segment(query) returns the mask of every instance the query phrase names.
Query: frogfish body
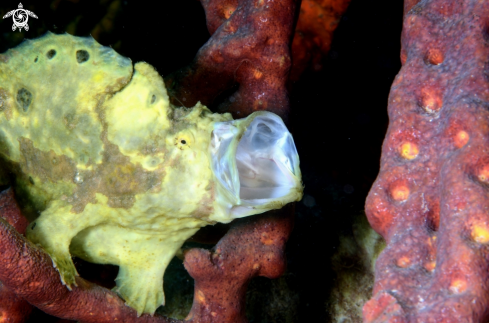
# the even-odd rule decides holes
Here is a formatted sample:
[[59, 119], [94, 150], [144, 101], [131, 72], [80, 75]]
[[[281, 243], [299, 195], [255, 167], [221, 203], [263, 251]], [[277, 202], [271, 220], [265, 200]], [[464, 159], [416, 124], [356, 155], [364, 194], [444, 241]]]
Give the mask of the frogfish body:
[[302, 197], [302, 188], [298, 157], [292, 137], [279, 117], [269, 112], [257, 112], [244, 119], [232, 120], [231, 114], [215, 114], [199, 103], [190, 109], [171, 106], [162, 78], [151, 65], [143, 62], [135, 64], [92, 39], [49, 33], [39, 39], [28, 41], [0, 55], [0, 152], [3, 168], [8, 170], [18, 197], [31, 220], [27, 233], [28, 239], [41, 246], [50, 255], [63, 283], [69, 288], [75, 284], [76, 270], [71, 259], [73, 255], [95, 263], [118, 265], [117, 291], [129, 306], [141, 313], [153, 314], [157, 307], [164, 304], [163, 275], [169, 262], [184, 242], [201, 227], [279, 208]]

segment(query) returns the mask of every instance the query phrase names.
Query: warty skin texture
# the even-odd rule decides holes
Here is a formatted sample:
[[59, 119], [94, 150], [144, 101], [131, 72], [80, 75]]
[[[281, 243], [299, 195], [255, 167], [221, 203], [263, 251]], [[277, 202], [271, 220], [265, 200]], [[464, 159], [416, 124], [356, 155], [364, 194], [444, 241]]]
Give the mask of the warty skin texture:
[[[301, 197], [300, 174], [294, 189], [286, 196], [268, 201], [256, 206], [241, 208], [238, 215], [233, 209], [241, 204], [239, 197], [222, 194], [223, 190], [212, 169], [209, 151], [211, 136], [215, 123], [233, 120], [229, 114], [213, 114], [199, 103], [192, 109], [178, 109], [171, 106], [161, 76], [147, 63], [136, 63], [133, 73], [131, 61], [87, 38], [49, 34], [9, 51], [1, 57], [0, 91], [4, 115], [0, 121], [2, 148], [5, 163], [16, 175], [15, 188], [31, 203], [26, 211], [42, 212], [28, 227], [27, 236], [31, 241], [42, 246], [51, 257], [60, 274], [62, 282], [70, 288], [75, 285], [76, 270], [71, 260], [71, 253], [92, 262], [118, 264], [117, 291], [138, 313], [153, 313], [159, 305], [164, 304], [163, 274], [167, 265], [183, 243], [202, 226], [275, 209]], [[235, 123], [239, 134], [230, 147], [235, 147], [249, 123], [260, 113]]]

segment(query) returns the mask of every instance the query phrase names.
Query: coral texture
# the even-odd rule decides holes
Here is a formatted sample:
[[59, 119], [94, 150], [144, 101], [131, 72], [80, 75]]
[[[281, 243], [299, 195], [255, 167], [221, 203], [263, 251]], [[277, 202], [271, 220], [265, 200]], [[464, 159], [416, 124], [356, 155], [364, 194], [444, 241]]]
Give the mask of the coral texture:
[[292, 66], [290, 78], [293, 81], [297, 81], [304, 70], [310, 65], [314, 71], [321, 69], [321, 60], [330, 50], [333, 34], [337, 27], [342, 16], [348, 7], [350, 0], [303, 0], [301, 4], [299, 16], [292, 44]]
[[489, 287], [487, 283], [489, 262], [489, 219], [487, 211], [489, 204], [489, 151], [487, 143], [489, 139], [488, 30], [489, 2], [472, 0], [457, 1], [431, 0], [418, 2], [410, 0], [405, 2], [401, 58], [403, 66], [391, 89], [388, 108], [390, 123], [383, 147], [380, 173], [369, 194], [366, 204], [367, 217], [374, 229], [386, 239], [387, 246], [377, 261], [373, 297], [364, 307], [364, 322], [486, 322], [488, 318]]
[[[177, 99], [173, 102], [190, 107], [199, 101], [208, 106], [218, 99], [222, 100], [219, 110], [231, 112], [235, 117], [241, 117], [259, 110], [267, 110], [286, 118], [289, 110], [289, 101], [286, 86], [291, 62], [290, 47], [298, 0], [276, 1], [254, 0], [201, 0], [206, 13], [207, 27], [212, 36], [209, 40], [199, 51], [192, 64], [167, 78], [166, 83], [170, 97]], [[236, 91], [235, 86], [240, 84]]]
[[[23, 298], [19, 297], [0, 282], [0, 318], [5, 319], [9, 322], [21, 323], [26, 321], [32, 310], [32, 305], [25, 301]], [[22, 215], [15, 200], [12, 188], [0, 192], [0, 215], [21, 234], [25, 232], [28, 222]]]
[[247, 322], [245, 318], [245, 298], [246, 288], [252, 277], [261, 276], [272, 278], [277, 278], [285, 272], [286, 264], [284, 250], [285, 244], [292, 229], [292, 223], [293, 205], [289, 205], [282, 210], [273, 211], [257, 218], [247, 218], [235, 223], [226, 236], [225, 235], [211, 252], [201, 249], [192, 249], [186, 253], [184, 266], [195, 280], [194, 300], [191, 312], [186, 319], [197, 322], [207, 322], [203, 318], [219, 317], [219, 322]]
[[[196, 280], [194, 304], [186, 322], [246, 322], [244, 314], [244, 297], [249, 280], [257, 275], [274, 278], [281, 275], [285, 269], [284, 246], [292, 228], [292, 220], [293, 206], [288, 206], [283, 210], [262, 216], [256, 220], [243, 219], [233, 224], [231, 229], [212, 252], [193, 248], [185, 256], [185, 267]], [[45, 312], [58, 317], [86, 322], [181, 322], [159, 316], [152, 316], [145, 314], [138, 318], [135, 310], [125, 305], [124, 301], [113, 292], [77, 277], [77, 286], [71, 292], [62, 284], [49, 256], [40, 248], [35, 246], [21, 235], [4, 219], [0, 219], [0, 280], [17, 295]], [[15, 203], [8, 204], [3, 203], [1, 215], [5, 214], [20, 213]], [[3, 315], [14, 322], [15, 315], [21, 315], [25, 309], [19, 305]]]

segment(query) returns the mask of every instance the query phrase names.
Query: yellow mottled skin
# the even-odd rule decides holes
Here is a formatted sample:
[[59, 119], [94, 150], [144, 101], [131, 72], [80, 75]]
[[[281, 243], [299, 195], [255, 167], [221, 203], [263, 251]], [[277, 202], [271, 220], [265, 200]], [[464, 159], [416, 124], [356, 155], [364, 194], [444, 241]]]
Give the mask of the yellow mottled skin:
[[[228, 210], [240, 203], [239, 198], [228, 198], [212, 172], [208, 148], [215, 123], [232, 120], [229, 114], [214, 114], [198, 103], [193, 109], [175, 108], [171, 106], [162, 78], [149, 64], [138, 63], [133, 67], [131, 61], [90, 39], [49, 33], [39, 39], [26, 42], [0, 56], [0, 151], [4, 165], [14, 174], [14, 185], [20, 197], [26, 201], [26, 210], [41, 214], [28, 227], [27, 237], [44, 248], [52, 258], [63, 282], [70, 288], [77, 273], [71, 259], [71, 254], [96, 263], [118, 264], [117, 291], [139, 313], [153, 313], [159, 305], [164, 304], [163, 274], [169, 262], [184, 242], [202, 226], [219, 222], [229, 222], [234, 218]], [[297, 188], [285, 197], [249, 210], [244, 216], [263, 212], [301, 198], [300, 173]], [[237, 127], [247, 128], [245, 121]]]

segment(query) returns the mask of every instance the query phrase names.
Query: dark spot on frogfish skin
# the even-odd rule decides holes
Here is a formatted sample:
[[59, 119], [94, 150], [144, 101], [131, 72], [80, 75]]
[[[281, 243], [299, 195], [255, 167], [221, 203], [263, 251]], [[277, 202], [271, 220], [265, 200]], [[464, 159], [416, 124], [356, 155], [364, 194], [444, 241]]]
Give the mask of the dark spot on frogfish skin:
[[50, 50], [46, 53], [46, 57], [49, 59], [52, 59], [56, 54], [56, 50], [52, 49]]
[[28, 177], [30, 183], [33, 185], [35, 184], [33, 179], [30, 175], [29, 178]]
[[152, 105], [156, 100], [156, 96], [154, 95], [152, 95], [151, 102]]
[[80, 64], [85, 62], [89, 60], [90, 56], [88, 52], [89, 51], [83, 50], [78, 50], [76, 53], [76, 58], [78, 63]]
[[181, 140], [181, 144], [185, 145], [186, 143], [186, 141], [185, 140]]
[[17, 92], [17, 101], [24, 112], [27, 112], [30, 105], [32, 101], [32, 93], [27, 90], [28, 89], [22, 88]]
[[35, 228], [37, 223], [35, 221], [31, 227], [32, 230], [34, 230], [34, 228]]

